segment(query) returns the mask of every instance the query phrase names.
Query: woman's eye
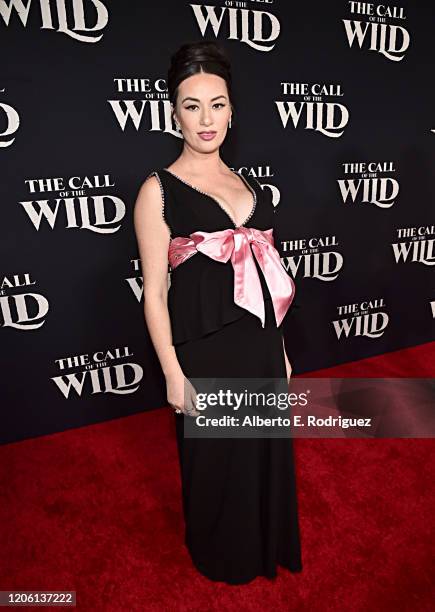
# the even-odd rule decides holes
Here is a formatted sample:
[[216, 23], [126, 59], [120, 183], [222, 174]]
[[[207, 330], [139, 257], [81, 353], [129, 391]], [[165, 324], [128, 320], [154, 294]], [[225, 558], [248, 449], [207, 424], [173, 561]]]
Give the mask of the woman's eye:
[[[198, 105], [190, 105], [184, 108], [188, 109], [186, 110], [190, 110], [198, 107], [196, 106]], [[218, 106], [219, 107], [223, 107], [226, 105], [223, 103], [217, 103], [213, 105], [214, 107]]]

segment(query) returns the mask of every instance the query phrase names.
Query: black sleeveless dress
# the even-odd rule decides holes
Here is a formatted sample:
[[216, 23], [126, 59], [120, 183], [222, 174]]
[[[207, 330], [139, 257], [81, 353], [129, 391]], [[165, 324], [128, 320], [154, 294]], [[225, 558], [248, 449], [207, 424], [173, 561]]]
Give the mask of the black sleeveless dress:
[[[276, 577], [278, 564], [295, 573], [302, 569], [293, 451], [293, 440], [289, 438], [190, 438], [184, 436], [183, 419], [193, 418], [174, 412], [181, 476], [185, 529], [184, 540], [194, 565], [207, 578], [232, 584], [245, 584], [257, 576]], [[254, 378], [287, 377], [282, 342], [282, 324], [277, 328], [271, 296], [258, 264], [255, 260], [263, 291], [266, 320], [263, 328], [258, 317], [234, 303], [234, 271], [230, 261], [222, 264], [199, 252], [172, 270], [168, 299], [173, 345], [186, 378], [239, 377]], [[229, 215], [216, 200], [164, 168], [149, 173], [158, 179], [162, 195], [162, 214], [173, 238], [190, 234], [196, 231], [213, 232], [237, 227]], [[264, 230], [274, 227], [275, 211], [269, 190], [263, 191], [258, 181], [243, 170], [239, 174], [253, 193], [253, 207], [243, 226]]]

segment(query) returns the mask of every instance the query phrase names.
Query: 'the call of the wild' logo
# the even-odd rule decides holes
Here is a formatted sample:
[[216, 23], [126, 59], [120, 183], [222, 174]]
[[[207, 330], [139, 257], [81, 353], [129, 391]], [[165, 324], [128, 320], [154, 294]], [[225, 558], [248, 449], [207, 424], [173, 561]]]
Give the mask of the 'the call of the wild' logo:
[[343, 135], [344, 129], [349, 120], [349, 111], [345, 105], [334, 101], [326, 101], [325, 98], [340, 98], [344, 95], [340, 84], [332, 84], [288, 82], [280, 82], [282, 96], [289, 96], [291, 99], [275, 100], [279, 118], [283, 127], [287, 128], [289, 121], [294, 129], [307, 130], [313, 130], [331, 138], [337, 138]]
[[73, 176], [66, 179], [62, 177], [48, 178], [35, 178], [25, 180], [25, 184], [33, 198], [19, 202], [33, 225], [38, 232], [41, 228], [43, 223], [54, 230], [56, 225], [60, 225], [67, 229], [82, 229], [101, 234], [109, 234], [117, 232], [120, 228], [126, 212], [126, 206], [122, 199], [112, 194], [115, 184], [108, 174], [101, 176], [97, 175], [90, 177]]
[[268, 3], [242, 2], [224, 2], [225, 6], [218, 7], [208, 4], [190, 4], [196, 22], [202, 36], [208, 35], [212, 32], [216, 38], [221, 34], [231, 40], [237, 40], [258, 51], [264, 52], [273, 51], [280, 32], [280, 23], [277, 17], [272, 13], [261, 9], [268, 7]]
[[93, 43], [99, 42], [103, 36], [102, 31], [108, 23], [108, 11], [104, 3], [100, 0], [56, 0], [56, 2], [48, 0], [41, 0], [37, 1], [31, 0], [7, 0], [0, 0], [0, 16], [7, 27], [13, 25], [19, 20], [25, 29], [30, 22], [33, 28], [35, 21], [33, 17], [34, 13], [38, 14], [41, 30], [54, 30], [64, 34], [80, 42]]
[[282, 240], [280, 244], [283, 255], [281, 259], [285, 269], [290, 272], [292, 277], [315, 278], [322, 281], [333, 281], [337, 278], [339, 273], [343, 266], [344, 260], [343, 256], [338, 250], [339, 243], [336, 236], [319, 236], [308, 238], [298, 238], [291, 240]]
[[397, 228], [397, 242], [392, 243], [393, 254], [396, 263], [419, 263], [428, 266], [435, 266], [435, 250], [434, 246], [435, 240], [435, 224], [429, 226], [425, 226], [401, 228]]
[[407, 30], [402, 26], [389, 23], [392, 19], [406, 21], [404, 7], [356, 1], [351, 0], [347, 4], [353, 16], [360, 19], [342, 19], [349, 47], [355, 46], [379, 53], [391, 61], [401, 61], [410, 44], [410, 36]]
[[344, 162], [342, 166], [344, 174], [350, 178], [337, 179], [338, 184], [343, 203], [348, 204], [364, 204], [373, 205], [379, 208], [391, 208], [394, 204], [399, 191], [399, 184], [397, 179], [386, 175], [396, 173], [394, 163], [390, 161], [378, 162]]
[[27, 272], [23, 273], [12, 273], [0, 279], [0, 302], [1, 326], [27, 331], [38, 329], [44, 325], [49, 309], [49, 300], [40, 292], [36, 292], [34, 288], [36, 282], [32, 277], [31, 273]]
[[117, 123], [123, 132], [126, 130], [127, 124], [132, 125], [136, 131], [142, 130], [145, 123], [145, 129], [151, 132], [167, 132], [182, 139], [182, 134], [177, 131], [171, 116], [171, 106], [168, 97], [166, 80], [162, 77], [151, 78], [141, 77], [117, 77], [113, 79], [117, 97], [107, 101], [111, 108]]
[[69, 399], [71, 394], [75, 397], [92, 397], [96, 394], [104, 394], [108, 393], [122, 395], [136, 393], [143, 378], [143, 368], [131, 359], [133, 355], [128, 346], [107, 350], [96, 351], [92, 354], [83, 354], [61, 357], [55, 361], [59, 374], [51, 378], [66, 399]]
[[338, 313], [338, 318], [332, 322], [337, 339], [362, 336], [373, 339], [381, 337], [384, 333], [389, 321], [389, 317], [385, 310], [385, 302], [383, 298], [376, 298], [362, 301], [359, 303], [341, 305], [337, 307]]

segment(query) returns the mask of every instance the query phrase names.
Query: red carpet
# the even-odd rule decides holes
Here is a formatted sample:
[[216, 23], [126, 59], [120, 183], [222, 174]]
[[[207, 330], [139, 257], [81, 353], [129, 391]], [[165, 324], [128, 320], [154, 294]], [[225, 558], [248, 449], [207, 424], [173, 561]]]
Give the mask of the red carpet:
[[[247, 585], [233, 586], [208, 581], [194, 570], [183, 542], [179, 475], [171, 410], [164, 408], [78, 429], [0, 447], [2, 497], [0, 590], [76, 590], [79, 610], [209, 611], [214, 610], [262, 611], [270, 607], [274, 610], [417, 611], [433, 610], [434, 553], [430, 538], [433, 529], [434, 495], [433, 440], [295, 439], [295, 446], [304, 569], [294, 576], [281, 567], [275, 581], [259, 578]], [[435, 342], [310, 374], [314, 376], [367, 377], [434, 376]]]

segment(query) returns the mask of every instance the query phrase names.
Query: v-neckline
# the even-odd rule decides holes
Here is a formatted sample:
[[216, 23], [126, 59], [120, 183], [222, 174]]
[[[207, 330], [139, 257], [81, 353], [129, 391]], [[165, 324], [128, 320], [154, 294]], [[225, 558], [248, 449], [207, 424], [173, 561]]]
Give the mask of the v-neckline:
[[201, 190], [176, 174], [172, 171], [166, 168], [162, 169], [189, 187], [214, 201], [223, 211], [231, 221], [235, 227], [235, 229], [245, 226], [247, 222], [251, 219], [255, 211], [257, 202], [257, 195], [255, 189], [251, 187], [251, 186], [243, 175], [231, 169], [231, 173], [232, 172], [240, 177], [251, 193], [253, 198], [253, 204], [250, 212], [245, 220], [238, 226], [230, 213], [222, 205], [214, 196]]

